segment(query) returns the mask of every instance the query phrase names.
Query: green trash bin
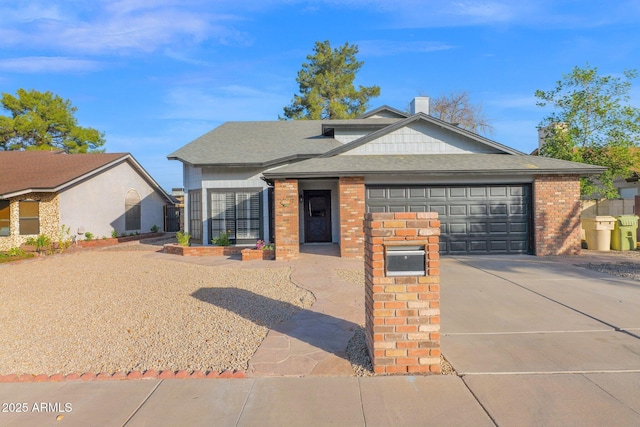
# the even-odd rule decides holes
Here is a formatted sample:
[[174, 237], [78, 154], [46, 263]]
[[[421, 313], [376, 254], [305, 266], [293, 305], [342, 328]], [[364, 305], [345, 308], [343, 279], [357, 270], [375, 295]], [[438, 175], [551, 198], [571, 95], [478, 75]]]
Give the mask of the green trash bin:
[[637, 230], [639, 217], [635, 215], [625, 215], [616, 217], [616, 221], [612, 232], [611, 247], [614, 250], [622, 251], [631, 250], [636, 250], [637, 244]]

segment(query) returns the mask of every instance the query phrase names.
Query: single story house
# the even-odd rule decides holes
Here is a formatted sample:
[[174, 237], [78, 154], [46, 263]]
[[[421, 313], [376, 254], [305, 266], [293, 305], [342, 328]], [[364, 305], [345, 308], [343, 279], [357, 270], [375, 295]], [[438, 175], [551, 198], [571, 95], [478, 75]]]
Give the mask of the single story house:
[[243, 122], [227, 122], [172, 153], [167, 158], [183, 162], [185, 201], [185, 227], [195, 241], [207, 245], [221, 233], [228, 233], [233, 244], [253, 244], [258, 239], [275, 241], [277, 259], [290, 259], [298, 256], [300, 244], [339, 243], [341, 256], [363, 257], [363, 217], [366, 212], [434, 211], [438, 213], [441, 223], [440, 251], [444, 254], [533, 254], [537, 255], [572, 254], [581, 250], [579, 177], [604, 172], [602, 167], [529, 155], [428, 115], [429, 98], [423, 97], [412, 100], [410, 114], [384, 105], [355, 119]]
[[164, 218], [164, 206], [172, 203], [169, 196], [129, 153], [107, 153], [67, 154], [63, 152], [41, 151], [0, 151], [0, 250], [5, 250], [22, 245], [28, 238], [43, 234], [49, 236], [54, 242], [59, 240], [62, 226], [70, 228], [70, 237], [83, 240], [85, 231], [98, 238], [109, 237], [114, 229], [119, 235], [140, 232], [148, 232], [155, 225], [162, 229]]

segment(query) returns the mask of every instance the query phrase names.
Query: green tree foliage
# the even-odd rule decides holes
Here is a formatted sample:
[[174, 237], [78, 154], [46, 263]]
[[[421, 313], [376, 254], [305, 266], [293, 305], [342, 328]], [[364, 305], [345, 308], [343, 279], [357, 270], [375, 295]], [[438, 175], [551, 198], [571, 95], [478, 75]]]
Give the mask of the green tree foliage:
[[379, 96], [381, 89], [377, 86], [355, 88], [354, 81], [357, 73], [364, 63], [356, 60], [357, 46], [346, 43], [341, 47], [332, 49], [329, 41], [315, 43], [313, 54], [307, 56], [308, 62], [304, 62], [296, 80], [299, 85], [300, 95], [294, 95], [291, 105], [284, 107], [284, 115], [286, 119], [310, 119], [314, 120], [323, 119], [347, 119], [356, 117], [366, 111], [371, 98]]
[[448, 95], [443, 95], [433, 100], [430, 112], [432, 116], [444, 121], [455, 124], [461, 128], [477, 133], [493, 133], [493, 128], [485, 116], [481, 104], [472, 104], [466, 91], [456, 92]]
[[599, 75], [596, 67], [591, 67], [587, 64], [584, 68], [574, 67], [572, 71], [556, 83], [556, 88], [548, 91], [536, 90], [535, 95], [539, 100], [536, 105], [543, 107], [550, 106], [555, 109], [539, 125], [543, 133], [544, 143], [540, 150], [540, 155], [608, 167], [607, 171], [598, 177], [582, 178], [581, 192], [583, 196], [594, 197], [615, 198], [620, 196], [614, 186], [614, 179], [629, 177], [634, 169], [640, 164], [640, 158], [637, 146], [640, 134], [640, 110], [629, 105], [631, 80], [637, 77], [637, 70], [625, 70], [622, 77]]
[[0, 150], [62, 150], [68, 153], [85, 153], [91, 151], [103, 151], [99, 149], [105, 143], [104, 134], [92, 128], [79, 127], [74, 114], [77, 110], [70, 102], [50, 92], [41, 92], [33, 90], [18, 89], [17, 97], [4, 92], [0, 101], [4, 110], [10, 112], [10, 116], [0, 116]]

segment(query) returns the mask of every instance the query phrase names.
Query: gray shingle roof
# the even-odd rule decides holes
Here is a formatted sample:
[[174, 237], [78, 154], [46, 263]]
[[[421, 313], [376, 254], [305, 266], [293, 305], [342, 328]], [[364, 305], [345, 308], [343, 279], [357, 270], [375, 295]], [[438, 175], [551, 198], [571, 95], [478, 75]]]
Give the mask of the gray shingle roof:
[[297, 121], [241, 122], [227, 122], [172, 153], [167, 158], [176, 159], [194, 165], [250, 165], [269, 166], [289, 159], [302, 158], [307, 158], [319, 155], [342, 144], [332, 138], [322, 136], [322, 121]]
[[331, 157], [315, 158], [265, 171], [263, 175], [270, 179], [287, 177], [292, 178], [378, 175], [413, 175], [418, 174], [422, 176], [503, 175], [526, 175], [565, 174], [590, 175], [602, 173], [607, 168], [545, 157], [522, 155], [498, 154], [430, 154], [426, 155], [339, 155]]

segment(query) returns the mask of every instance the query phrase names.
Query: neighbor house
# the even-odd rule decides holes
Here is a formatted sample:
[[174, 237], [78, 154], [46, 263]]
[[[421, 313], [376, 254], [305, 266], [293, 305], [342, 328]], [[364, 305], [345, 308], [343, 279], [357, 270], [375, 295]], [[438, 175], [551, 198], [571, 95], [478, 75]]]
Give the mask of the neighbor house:
[[58, 241], [62, 226], [68, 227], [72, 238], [84, 239], [86, 231], [98, 238], [103, 236], [110, 237], [114, 229], [118, 235], [147, 232], [155, 225], [162, 229], [164, 218], [163, 206], [173, 203], [168, 195], [129, 153], [116, 153], [66, 154], [62, 152], [40, 151], [0, 151], [0, 250], [5, 250], [22, 245], [28, 238], [42, 234], [47, 235], [54, 241]]
[[275, 241], [277, 259], [296, 258], [300, 244], [338, 243], [342, 256], [363, 257], [363, 217], [366, 212], [438, 212], [441, 223], [440, 249], [442, 254], [527, 254], [544, 255], [577, 253], [580, 249], [580, 177], [605, 171], [601, 167], [529, 155], [430, 116], [428, 98], [416, 98], [411, 104], [411, 114], [384, 105], [355, 119], [246, 122], [227, 122], [167, 156], [183, 163], [185, 202], [185, 228], [196, 242], [207, 245], [221, 233], [228, 233], [233, 244], [252, 244], [258, 239]]

